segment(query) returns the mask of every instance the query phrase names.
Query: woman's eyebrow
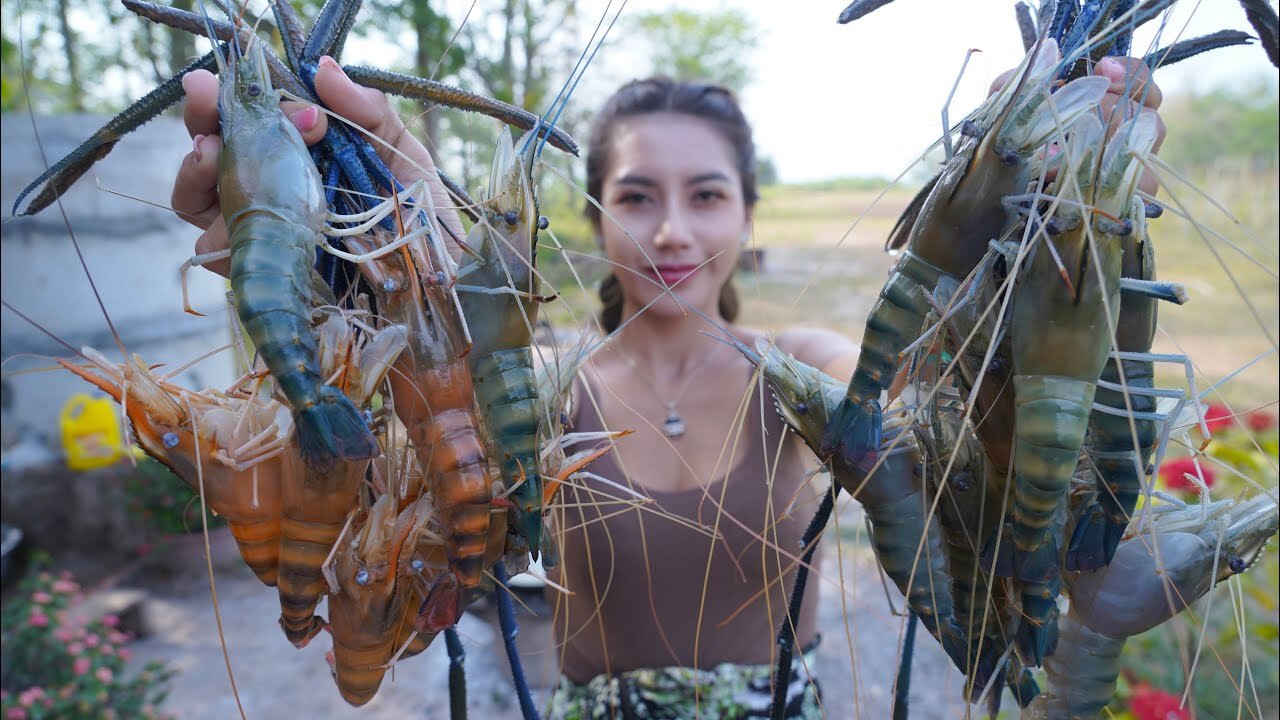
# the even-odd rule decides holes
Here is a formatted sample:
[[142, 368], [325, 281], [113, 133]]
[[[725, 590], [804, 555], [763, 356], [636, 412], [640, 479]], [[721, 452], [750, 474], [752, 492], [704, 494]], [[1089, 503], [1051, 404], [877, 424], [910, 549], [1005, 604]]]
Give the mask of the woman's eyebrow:
[[718, 171], [713, 171], [694, 176], [686, 180], [686, 185], [695, 185], [703, 182], [712, 181], [723, 181], [728, 182], [729, 178], [725, 173]]
[[627, 174], [617, 179], [614, 183], [621, 184], [638, 185], [648, 187], [657, 187], [657, 182], [650, 178], [644, 176], [633, 174]]

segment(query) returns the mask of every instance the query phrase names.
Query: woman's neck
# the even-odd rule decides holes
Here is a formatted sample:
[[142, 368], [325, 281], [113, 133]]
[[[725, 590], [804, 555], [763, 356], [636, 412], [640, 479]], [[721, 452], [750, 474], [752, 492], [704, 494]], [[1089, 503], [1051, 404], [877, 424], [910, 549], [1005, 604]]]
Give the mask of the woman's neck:
[[[694, 311], [680, 317], [658, 317], [647, 313], [635, 318], [624, 311], [623, 325], [608, 345], [632, 364], [647, 372], [655, 383], [664, 383], [675, 378], [680, 378], [712, 360], [712, 356], [728, 350], [725, 345], [706, 333], [717, 336], [723, 332]], [[730, 324], [716, 313], [708, 315], [726, 328]]]

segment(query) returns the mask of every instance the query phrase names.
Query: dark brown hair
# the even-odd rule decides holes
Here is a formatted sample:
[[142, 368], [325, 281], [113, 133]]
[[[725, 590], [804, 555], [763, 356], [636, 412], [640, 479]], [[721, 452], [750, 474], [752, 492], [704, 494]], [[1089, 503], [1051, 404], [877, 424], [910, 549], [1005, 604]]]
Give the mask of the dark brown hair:
[[[587, 194], [593, 198], [600, 199], [609, 160], [614, 126], [625, 118], [661, 112], [685, 114], [708, 122], [732, 147], [737, 163], [744, 203], [749, 210], [758, 200], [755, 152], [751, 128], [732, 91], [724, 87], [707, 83], [676, 81], [663, 76], [627, 82], [610, 98], [594, 120], [587, 150]], [[603, 305], [599, 318], [605, 332], [613, 332], [621, 322], [623, 300], [620, 283], [615, 273], [610, 273], [600, 284], [599, 295]], [[731, 276], [722, 287], [718, 303], [721, 315], [730, 322], [736, 320], [740, 307], [738, 295]], [[595, 204], [588, 202], [584, 211], [598, 233], [602, 220], [601, 212]]]

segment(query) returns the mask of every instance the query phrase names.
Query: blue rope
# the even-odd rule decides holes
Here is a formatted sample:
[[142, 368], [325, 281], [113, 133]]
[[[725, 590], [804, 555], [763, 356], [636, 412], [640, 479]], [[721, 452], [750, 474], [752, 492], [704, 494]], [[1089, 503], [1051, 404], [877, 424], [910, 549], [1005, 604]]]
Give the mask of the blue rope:
[[508, 585], [510, 576], [501, 559], [492, 568], [497, 581], [496, 598], [500, 625], [505, 647], [524, 720], [540, 720], [522, 665], [516, 643], [519, 630], [515, 616], [514, 605]]
[[448, 656], [450, 661], [449, 672], [449, 694], [450, 716], [451, 720], [467, 720], [467, 710], [466, 685], [464, 662], [465, 658], [465, 652], [455, 627], [449, 627], [444, 632]]

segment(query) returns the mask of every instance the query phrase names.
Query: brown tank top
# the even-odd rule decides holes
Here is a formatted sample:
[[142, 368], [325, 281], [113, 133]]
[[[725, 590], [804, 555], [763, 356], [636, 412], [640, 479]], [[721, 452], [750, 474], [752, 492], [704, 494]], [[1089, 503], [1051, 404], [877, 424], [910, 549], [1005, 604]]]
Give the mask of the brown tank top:
[[[715, 523], [722, 491], [725, 516], [719, 521], [719, 539], [655, 513], [633, 509], [609, 516], [621, 506], [565, 507], [559, 581], [574, 594], [548, 593], [555, 612], [555, 638], [564, 644], [562, 674], [581, 684], [596, 675], [657, 667], [680, 666], [710, 669], [721, 663], [754, 664], [771, 663], [778, 625], [784, 617], [794, 575], [794, 561], [776, 551], [776, 547], [798, 557], [802, 532], [814, 514], [819, 500], [804, 484], [805, 466], [795, 442], [788, 438], [779, 454], [778, 445], [787, 431], [770, 404], [761, 428], [760, 394], [757, 389], [743, 434], [749, 452], [728, 474], [708, 487], [670, 493], [635, 488], [655, 501], [652, 506], [710, 529]], [[801, 611], [797, 640], [806, 648], [815, 638], [818, 592], [812, 581]], [[590, 432], [604, 427], [592, 403], [580, 402], [572, 423], [573, 431]], [[592, 464], [591, 472], [625, 485], [625, 477], [610, 454]], [[566, 487], [562, 496], [567, 506], [584, 501], [590, 494]], [[588, 479], [587, 485], [616, 496], [618, 491]], [[766, 518], [770, 493], [775, 523]], [[767, 481], [777, 459], [771, 489]]]

